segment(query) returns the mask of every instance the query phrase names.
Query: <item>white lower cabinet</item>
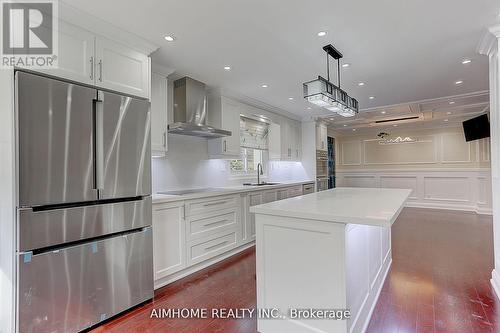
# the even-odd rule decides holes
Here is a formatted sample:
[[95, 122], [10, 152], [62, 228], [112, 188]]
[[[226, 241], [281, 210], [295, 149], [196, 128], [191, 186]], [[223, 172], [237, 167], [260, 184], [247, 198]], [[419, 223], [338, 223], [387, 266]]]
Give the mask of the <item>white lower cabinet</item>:
[[154, 260], [154, 274], [155, 280], [157, 280], [179, 271], [186, 267], [185, 227], [184, 210], [184, 201], [166, 203], [153, 205], [153, 238]]
[[277, 191], [277, 200], [283, 200], [288, 198], [288, 189], [282, 189]]
[[237, 251], [248, 247], [255, 238], [255, 216], [248, 211], [251, 206], [267, 203], [302, 194], [302, 184], [274, 189], [259, 190], [229, 195], [214, 196], [189, 200], [166, 203], [153, 203], [153, 233], [155, 286], [162, 286], [194, 272], [220, 260], [232, 250]]
[[298, 196], [301, 196], [303, 193], [303, 189], [301, 185], [297, 186], [295, 186], [288, 188], [288, 197], [290, 198]]

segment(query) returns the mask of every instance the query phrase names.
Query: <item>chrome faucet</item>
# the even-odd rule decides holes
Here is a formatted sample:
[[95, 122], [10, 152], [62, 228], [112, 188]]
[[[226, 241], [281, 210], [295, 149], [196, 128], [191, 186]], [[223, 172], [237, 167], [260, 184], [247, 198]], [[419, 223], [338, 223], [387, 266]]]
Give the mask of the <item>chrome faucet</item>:
[[260, 184], [260, 175], [263, 175], [263, 168], [261, 163], [258, 163], [257, 166], [257, 184]]

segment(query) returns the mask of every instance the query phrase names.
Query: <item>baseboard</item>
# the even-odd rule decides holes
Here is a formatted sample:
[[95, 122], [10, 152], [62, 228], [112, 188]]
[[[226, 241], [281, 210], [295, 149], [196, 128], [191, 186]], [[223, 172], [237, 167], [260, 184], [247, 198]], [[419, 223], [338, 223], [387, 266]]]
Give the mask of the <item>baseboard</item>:
[[468, 211], [483, 215], [492, 215], [492, 209], [488, 208], [473, 206], [466, 205], [448, 204], [444, 203], [426, 202], [419, 202], [407, 201], [405, 207], [419, 208], [438, 209], [448, 210], [463, 211]]
[[154, 289], [158, 289], [178, 280], [194, 273], [217, 263], [228, 258], [249, 248], [255, 245], [255, 240], [250, 242], [242, 245], [227, 252], [202, 262], [186, 268], [180, 271], [164, 277], [154, 281]]
[[490, 282], [494, 290], [497, 297], [498, 298], [500, 299], [500, 276], [498, 272], [494, 269], [492, 272], [492, 277], [490, 280]]

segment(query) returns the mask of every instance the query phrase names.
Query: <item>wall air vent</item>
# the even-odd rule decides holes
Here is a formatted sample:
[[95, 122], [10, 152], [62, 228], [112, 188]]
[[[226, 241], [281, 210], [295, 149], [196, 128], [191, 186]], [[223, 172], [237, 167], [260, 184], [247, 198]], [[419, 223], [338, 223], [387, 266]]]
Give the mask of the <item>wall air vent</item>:
[[413, 116], [409, 117], [397, 118], [392, 119], [380, 120], [375, 121], [375, 123], [383, 123], [394, 122], [408, 120], [417, 119], [421, 118], [418, 116]]

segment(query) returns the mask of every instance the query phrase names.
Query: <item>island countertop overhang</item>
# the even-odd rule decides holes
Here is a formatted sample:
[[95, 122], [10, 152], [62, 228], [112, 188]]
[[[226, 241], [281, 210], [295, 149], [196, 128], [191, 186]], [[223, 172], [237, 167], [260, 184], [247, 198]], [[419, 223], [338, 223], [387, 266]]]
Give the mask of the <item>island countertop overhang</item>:
[[404, 206], [405, 203], [411, 193], [410, 189], [364, 188], [337, 188], [256, 206], [250, 207], [250, 212], [259, 214], [289, 217], [322, 221], [336, 223], [369, 225], [389, 227], [393, 224]]

